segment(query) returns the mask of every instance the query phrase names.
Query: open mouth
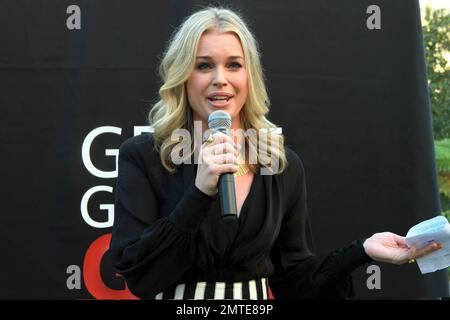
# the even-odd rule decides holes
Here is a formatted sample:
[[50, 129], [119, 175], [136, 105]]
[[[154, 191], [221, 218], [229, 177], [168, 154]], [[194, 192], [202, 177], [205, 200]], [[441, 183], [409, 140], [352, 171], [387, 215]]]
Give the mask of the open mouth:
[[208, 97], [208, 100], [212, 102], [227, 102], [233, 97], [229, 96], [214, 96], [212, 97]]

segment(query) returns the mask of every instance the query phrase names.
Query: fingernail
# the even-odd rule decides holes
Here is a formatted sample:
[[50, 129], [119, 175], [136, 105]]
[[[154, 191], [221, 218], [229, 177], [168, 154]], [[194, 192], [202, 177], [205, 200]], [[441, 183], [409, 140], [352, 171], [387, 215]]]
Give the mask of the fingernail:
[[237, 150], [240, 151], [241, 149], [241, 144], [238, 143], [237, 146]]

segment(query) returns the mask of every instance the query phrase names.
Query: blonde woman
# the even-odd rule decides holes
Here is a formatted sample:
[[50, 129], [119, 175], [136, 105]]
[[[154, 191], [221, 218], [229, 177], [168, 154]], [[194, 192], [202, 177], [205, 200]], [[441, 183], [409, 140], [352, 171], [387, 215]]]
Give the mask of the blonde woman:
[[[166, 51], [160, 67], [163, 83], [160, 89], [160, 99], [150, 113], [149, 120], [154, 130], [154, 134], [145, 134], [128, 139], [120, 148], [115, 210], [116, 216], [110, 251], [114, 267], [126, 279], [129, 289], [138, 297], [148, 299], [267, 299], [272, 292], [276, 299], [325, 298], [344, 298], [350, 294], [349, 278], [354, 269], [372, 260], [400, 264], [438, 249], [440, 245], [435, 243], [418, 251], [407, 247], [403, 237], [388, 232], [376, 234], [364, 241], [357, 240], [347, 247], [325, 255], [313, 255], [306, 203], [305, 175], [301, 160], [292, 150], [284, 147], [282, 136], [272, 134], [263, 139], [259, 134], [261, 128], [269, 131], [276, 127], [266, 117], [269, 105], [256, 41], [241, 18], [234, 12], [221, 8], [208, 8], [190, 15], [174, 34]], [[217, 192], [218, 178], [225, 173], [235, 173], [236, 199], [238, 218], [234, 221], [224, 221], [221, 216]], [[231, 117], [233, 134], [229, 136], [219, 132], [203, 137], [209, 115], [216, 110], [226, 111]], [[276, 157], [278, 164], [271, 175], [261, 175], [261, 171], [272, 163], [266, 154], [259, 153], [257, 144], [263, 142], [271, 146], [269, 154]], [[188, 133], [188, 151], [179, 149], [180, 139], [174, 137], [175, 132]], [[257, 133], [256, 137], [237, 133], [250, 131]], [[174, 161], [175, 156], [184, 160]]]

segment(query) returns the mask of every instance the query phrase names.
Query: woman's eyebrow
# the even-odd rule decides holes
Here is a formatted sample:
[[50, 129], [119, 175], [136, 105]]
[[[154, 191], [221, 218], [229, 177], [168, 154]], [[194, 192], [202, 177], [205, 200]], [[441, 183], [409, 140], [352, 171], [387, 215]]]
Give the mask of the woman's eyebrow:
[[[212, 60], [212, 57], [210, 56], [197, 56], [196, 59], [199, 59]], [[241, 56], [229, 56], [228, 59], [231, 60], [242, 59], [243, 61], [243, 57]]]

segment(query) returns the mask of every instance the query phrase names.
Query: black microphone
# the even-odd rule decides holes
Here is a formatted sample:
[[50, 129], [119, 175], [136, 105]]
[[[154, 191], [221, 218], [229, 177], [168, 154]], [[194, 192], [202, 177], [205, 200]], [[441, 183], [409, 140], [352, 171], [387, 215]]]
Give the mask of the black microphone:
[[[221, 209], [223, 218], [228, 220], [237, 219], [237, 209], [236, 202], [235, 187], [234, 174], [230, 173], [225, 173], [220, 176], [219, 181], [219, 185], [218, 189], [220, 200]], [[226, 111], [218, 110], [211, 113], [208, 118], [208, 124], [209, 128], [214, 132], [212, 133], [219, 131], [229, 136], [230, 136], [231, 123], [232, 123], [231, 117]]]

